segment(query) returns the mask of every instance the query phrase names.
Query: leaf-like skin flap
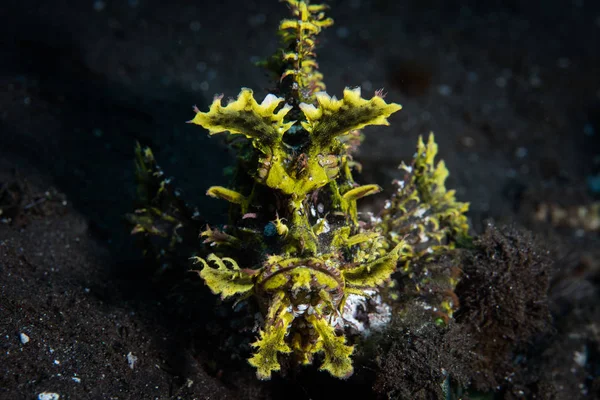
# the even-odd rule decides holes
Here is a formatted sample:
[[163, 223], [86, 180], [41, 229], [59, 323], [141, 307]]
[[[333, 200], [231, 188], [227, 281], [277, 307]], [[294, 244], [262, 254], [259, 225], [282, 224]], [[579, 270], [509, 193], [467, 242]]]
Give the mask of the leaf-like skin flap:
[[206, 230], [200, 233], [200, 237], [207, 238], [202, 242], [210, 245], [223, 245], [235, 248], [242, 248], [242, 241], [239, 239], [220, 230], [215, 228], [210, 228], [207, 224]]
[[225, 200], [231, 203], [242, 205], [246, 202], [246, 198], [243, 195], [236, 191], [219, 186], [212, 186], [207, 190], [206, 194], [211, 197]]
[[349, 247], [362, 243], [370, 241], [375, 240], [380, 237], [380, 234], [376, 232], [363, 232], [352, 236], [346, 239], [344, 243], [347, 247]]
[[286, 104], [275, 113], [275, 110], [284, 99], [271, 94], [267, 95], [261, 104], [257, 103], [253, 96], [253, 91], [247, 88], [243, 88], [235, 101], [230, 102], [223, 108], [220, 95], [215, 98], [208, 112], [201, 112], [195, 108], [196, 116], [189, 122], [203, 127], [208, 130], [210, 135], [227, 131], [233, 134], [242, 134], [252, 140], [254, 146], [265, 153], [270, 153], [270, 147], [277, 143], [281, 142], [282, 134], [292, 126], [294, 122], [283, 123], [283, 119], [292, 107]]
[[137, 197], [140, 202], [145, 205], [150, 204], [160, 185], [161, 180], [158, 176], [159, 171], [153, 154], [150, 148], [142, 148], [138, 141], [135, 148], [135, 175], [138, 187], [137, 188]]
[[442, 160], [435, 164], [435, 158], [438, 151], [438, 147], [433, 134], [431, 132], [426, 145], [420, 136], [417, 147], [417, 154], [413, 163], [413, 182], [418, 191], [421, 202], [428, 204], [432, 209], [435, 216], [443, 226], [448, 226], [459, 237], [468, 237], [468, 223], [465, 214], [469, 208], [469, 203], [457, 202], [455, 196], [455, 191], [446, 189], [445, 182], [450, 173]]
[[[245, 294], [252, 290], [254, 286], [253, 276], [258, 272], [250, 270], [240, 269], [236, 261], [228, 257], [220, 258], [214, 254], [211, 254], [207, 257], [207, 261], [200, 257], [194, 257], [195, 263], [203, 263], [203, 269], [198, 273], [214, 294], [218, 294], [224, 299], [241, 294]], [[218, 267], [216, 268], [209, 266], [208, 262], [212, 262]], [[225, 262], [229, 263], [229, 267], [226, 266]]]
[[281, 30], [289, 29], [306, 31], [307, 33], [315, 35], [321, 31], [320, 27], [312, 23], [307, 21], [297, 20], [292, 20], [286, 19], [281, 22], [280, 27]]
[[136, 143], [135, 152], [135, 175], [137, 186], [137, 195], [135, 201], [135, 212], [125, 216], [132, 227], [132, 234], [143, 234], [139, 238], [145, 255], [154, 259], [161, 268], [170, 268], [181, 256], [180, 251], [197, 245], [197, 236], [201, 229], [201, 220], [200, 215], [194, 207], [186, 203], [170, 179], [166, 177], [156, 161], [151, 150]]
[[[298, 19], [294, 20], [283, 20], [281, 24], [282, 26], [286, 22], [304, 22], [309, 21], [321, 28], [329, 27], [333, 24], [333, 20], [330, 18], [324, 18], [323, 11], [329, 7], [325, 4], [308, 4], [309, 2], [294, 0], [281, 0], [288, 3], [292, 13]], [[280, 27], [281, 30], [293, 27], [293, 26]]]
[[381, 186], [374, 184], [368, 184], [370, 185], [365, 185], [354, 188], [343, 194], [342, 198], [347, 201], [354, 201], [359, 199], [370, 195], [379, 193], [381, 190]]
[[348, 287], [353, 288], [367, 289], [379, 286], [387, 281], [396, 270], [398, 262], [401, 256], [405, 256], [405, 253], [411, 251], [411, 246], [402, 240], [395, 248], [386, 255], [375, 260], [369, 263], [360, 265], [360, 266], [343, 271], [344, 278]]
[[[257, 369], [257, 377], [262, 380], [270, 380], [272, 371], [279, 371], [281, 368], [277, 357], [279, 353], [290, 353], [292, 350], [285, 341], [285, 337], [289, 327], [294, 318], [293, 314], [288, 311], [282, 300], [283, 296], [279, 296], [270, 307], [269, 314], [272, 314], [264, 330], [260, 330], [260, 338], [251, 345], [258, 351], [247, 361]], [[273, 313], [272, 310], [278, 310]]]
[[325, 318], [315, 314], [307, 317], [307, 322], [313, 326], [320, 338], [319, 345], [316, 351], [320, 350], [324, 352], [325, 357], [320, 369], [327, 371], [334, 377], [344, 379], [350, 377], [353, 373], [352, 361], [350, 357], [355, 347], [346, 345], [344, 336], [337, 336], [333, 327], [329, 324]]
[[387, 104], [383, 98], [377, 95], [369, 100], [362, 98], [360, 88], [358, 87], [354, 89], [346, 88], [343, 93], [343, 99], [338, 100], [334, 97], [330, 97], [326, 92], [316, 93], [317, 106], [310, 104], [303, 103], [299, 105], [308, 120], [301, 125], [311, 134], [316, 145], [320, 148], [329, 146], [336, 137], [346, 134], [353, 130], [360, 129], [368, 125], [389, 125], [387, 118], [395, 112], [399, 111], [403, 107], [394, 103]]

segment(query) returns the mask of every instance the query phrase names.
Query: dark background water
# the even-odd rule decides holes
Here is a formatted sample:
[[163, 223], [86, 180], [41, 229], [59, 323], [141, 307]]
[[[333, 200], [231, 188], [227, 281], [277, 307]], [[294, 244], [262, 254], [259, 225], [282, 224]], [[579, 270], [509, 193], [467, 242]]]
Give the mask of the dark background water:
[[[241, 87], [253, 87], [259, 98], [269, 89], [269, 79], [252, 62], [272, 53], [277, 46], [275, 32], [278, 20], [286, 16], [286, 6], [276, 1], [168, 2], [135, 0], [127, 1], [103, 1], [3, 2], [1, 78], [3, 87], [0, 150], [4, 157], [20, 157], [51, 178], [92, 222], [100, 235], [115, 245], [123, 240], [118, 226], [121, 215], [128, 210], [132, 199], [132, 149], [136, 140], [152, 146], [163, 169], [176, 178], [187, 199], [198, 204], [206, 215], [223, 214], [222, 204], [204, 197], [205, 188], [223, 181], [222, 170], [233, 159], [218, 139], [210, 139], [200, 128], [183, 124], [192, 117], [191, 106], [206, 108], [215, 93], [235, 96]], [[319, 61], [332, 94], [340, 93], [343, 87], [362, 85], [365, 93], [384, 87], [390, 100], [404, 104], [404, 111], [392, 119], [392, 128], [371, 128], [360, 158], [366, 166], [367, 177], [388, 182], [393, 176], [392, 167], [411, 155], [416, 136], [434, 130], [462, 197], [472, 201], [473, 218], [510, 216], [513, 199], [505, 197], [512, 185], [528, 188], [541, 182], [554, 185], [558, 179], [567, 179], [569, 184], [582, 185], [598, 171], [598, 104], [600, 100], [600, 10], [595, 1], [520, 2], [516, 1], [402, 1], [332, 1], [330, 14], [337, 24], [322, 35]]]

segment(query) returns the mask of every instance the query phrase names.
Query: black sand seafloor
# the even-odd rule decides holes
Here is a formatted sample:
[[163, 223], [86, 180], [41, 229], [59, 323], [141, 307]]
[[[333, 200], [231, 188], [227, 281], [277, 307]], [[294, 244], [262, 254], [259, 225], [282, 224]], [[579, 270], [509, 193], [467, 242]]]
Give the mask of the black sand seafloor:
[[[136, 249], [123, 216], [132, 210], [134, 194], [133, 153], [135, 141], [151, 146], [159, 163], [206, 220], [224, 223], [228, 214], [223, 202], [205, 197], [207, 187], [223, 183], [223, 171], [234, 159], [222, 140], [184, 122], [193, 117], [192, 105], [205, 110], [216, 92], [235, 97], [242, 87], [251, 87], [260, 99], [271, 85], [265, 72], [252, 64], [277, 49], [277, 22], [287, 16], [286, 7], [275, 0], [201, 2], [144, 0], [28, 1], [6, 0], [0, 6], [0, 399], [434, 399], [448, 397], [438, 382], [470, 386], [468, 393], [453, 393], [455, 399], [600, 399], [600, 120], [600, 4], [589, 0], [535, 1], [353, 0], [328, 2], [335, 25], [320, 36], [318, 61], [330, 94], [340, 94], [345, 86], [361, 86], [365, 95], [384, 87], [388, 100], [402, 104], [403, 110], [390, 118], [391, 127], [370, 127], [357, 158], [364, 167], [358, 182], [377, 182], [389, 191], [399, 163], [412, 157], [418, 136], [434, 131], [459, 200], [471, 202], [469, 216], [477, 246], [462, 256], [463, 278], [456, 291], [462, 305], [446, 332], [408, 320], [391, 327], [356, 356], [356, 374], [346, 381], [333, 379], [313, 367], [292, 368], [268, 382], [258, 381], [246, 361], [248, 341], [224, 333], [243, 328], [244, 316], [233, 318], [229, 305], [222, 306], [194, 273], [157, 273]], [[376, 210], [386, 195], [379, 198], [361, 205]]]

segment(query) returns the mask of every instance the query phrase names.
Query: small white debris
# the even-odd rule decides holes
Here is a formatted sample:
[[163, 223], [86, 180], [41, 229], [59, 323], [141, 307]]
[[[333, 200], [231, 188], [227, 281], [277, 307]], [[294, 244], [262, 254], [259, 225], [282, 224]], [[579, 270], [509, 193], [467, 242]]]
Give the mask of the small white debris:
[[575, 362], [578, 366], [583, 367], [586, 365], [588, 356], [587, 355], [587, 348], [585, 347], [580, 351], [575, 351], [574, 354], [573, 358]]
[[199, 72], [204, 72], [207, 70], [208, 66], [206, 62], [201, 61], [196, 64], [196, 70]]
[[339, 27], [336, 32], [337, 36], [342, 39], [346, 38], [350, 35], [350, 31], [347, 27], [341, 26], [343, 27]]
[[39, 393], [37, 399], [40, 400], [59, 400], [60, 396], [59, 394], [51, 392], [41, 392], [43, 393]]
[[380, 223], [383, 220], [380, 217], [376, 217], [372, 214], [374, 213], [368, 213], [368, 216], [371, 224], [375, 225]]
[[24, 333], [20, 333], [20, 340], [22, 344], [26, 344], [30, 341], [30, 337]]
[[309, 305], [307, 304], [300, 304], [293, 310], [293, 314], [296, 318], [304, 314], [309, 307]]
[[319, 218], [317, 221], [317, 226], [320, 226], [321, 230], [320, 234], [321, 233], [327, 233], [331, 230], [330, 226], [325, 218]]
[[71, 378], [74, 382], [79, 383], [81, 383], [81, 379], [78, 377], [75, 376]]
[[478, 81], [479, 79], [479, 77], [477, 73], [472, 71], [467, 73], [467, 79], [469, 83], [474, 83]]
[[194, 32], [199, 32], [202, 27], [201, 23], [199, 21], [195, 20], [193, 21], [191, 21], [189, 25], [190, 30], [191, 30]]
[[100, 11], [104, 10], [104, 9], [106, 5], [104, 1], [98, 0], [93, 3], [93, 6], [94, 10], [99, 12]]
[[414, 217], [421, 218], [427, 211], [427, 209], [426, 209], [422, 207], [416, 210], [414, 214], [416, 216]]
[[133, 370], [138, 359], [138, 357], [134, 356], [131, 351], [127, 355], [127, 361], [129, 365], [129, 367]]
[[565, 57], [562, 57], [557, 60], [557, 66], [562, 69], [568, 69], [571, 64], [571, 62], [569, 58]]
[[542, 86], [542, 81], [539, 75], [535, 74], [532, 74], [529, 79], [529, 84], [533, 87], [537, 88]]
[[54, 364], [56, 365], [60, 365], [60, 361], [58, 360], [54, 360]]
[[475, 141], [472, 137], [468, 136], [465, 136], [461, 137], [461, 143], [466, 147], [470, 148], [474, 146], [475, 145]]
[[452, 94], [452, 89], [449, 85], [443, 84], [438, 86], [438, 93], [443, 96], [448, 96]]
[[527, 148], [523, 147], [520, 147], [516, 149], [515, 154], [516, 157], [521, 159], [526, 157], [528, 153], [528, 152]]

